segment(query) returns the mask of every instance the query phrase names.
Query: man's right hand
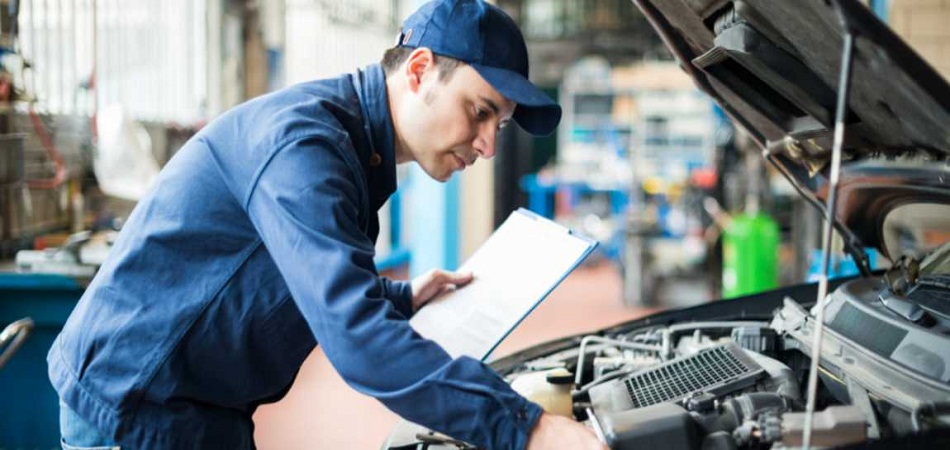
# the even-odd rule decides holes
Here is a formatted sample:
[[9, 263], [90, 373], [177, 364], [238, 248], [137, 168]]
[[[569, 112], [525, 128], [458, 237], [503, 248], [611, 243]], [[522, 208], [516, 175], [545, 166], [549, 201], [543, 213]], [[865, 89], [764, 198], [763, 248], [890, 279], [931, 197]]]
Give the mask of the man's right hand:
[[607, 446], [598, 440], [592, 431], [583, 425], [573, 420], [560, 416], [543, 413], [535, 425], [528, 440], [526, 450], [570, 449], [583, 450], [608, 450]]

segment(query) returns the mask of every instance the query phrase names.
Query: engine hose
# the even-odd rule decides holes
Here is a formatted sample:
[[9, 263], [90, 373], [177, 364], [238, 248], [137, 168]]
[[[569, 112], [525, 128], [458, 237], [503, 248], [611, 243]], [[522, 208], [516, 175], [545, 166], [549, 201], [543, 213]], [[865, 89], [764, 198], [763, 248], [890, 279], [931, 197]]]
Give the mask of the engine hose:
[[714, 425], [714, 430], [730, 431], [734, 430], [747, 420], [753, 420], [764, 412], [782, 413], [791, 409], [790, 399], [778, 394], [766, 392], [757, 392], [742, 395], [723, 402], [722, 413]]
[[950, 402], [942, 401], [937, 402], [927, 402], [920, 405], [911, 412], [911, 421], [914, 431], [918, 432], [922, 431], [921, 422], [920, 418], [935, 418], [941, 415], [950, 413]]

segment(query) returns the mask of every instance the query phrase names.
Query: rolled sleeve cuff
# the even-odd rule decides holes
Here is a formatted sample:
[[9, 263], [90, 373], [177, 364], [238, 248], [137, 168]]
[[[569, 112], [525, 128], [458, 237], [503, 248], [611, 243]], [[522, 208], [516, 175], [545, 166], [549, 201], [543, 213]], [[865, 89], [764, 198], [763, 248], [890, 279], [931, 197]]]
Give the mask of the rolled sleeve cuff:
[[408, 319], [412, 317], [414, 313], [412, 305], [412, 293], [411, 282], [407, 281], [399, 281], [391, 280], [385, 277], [381, 277], [383, 288], [383, 297], [389, 299], [397, 310]]
[[[511, 423], [514, 429], [509, 435], [515, 437], [510, 448], [520, 450], [526, 449], [528, 441], [533, 430], [543, 411], [539, 405], [524, 399], [523, 398], [521, 404], [514, 409], [512, 413], [513, 419]], [[508, 448], [510, 447], [498, 447], [501, 448]]]

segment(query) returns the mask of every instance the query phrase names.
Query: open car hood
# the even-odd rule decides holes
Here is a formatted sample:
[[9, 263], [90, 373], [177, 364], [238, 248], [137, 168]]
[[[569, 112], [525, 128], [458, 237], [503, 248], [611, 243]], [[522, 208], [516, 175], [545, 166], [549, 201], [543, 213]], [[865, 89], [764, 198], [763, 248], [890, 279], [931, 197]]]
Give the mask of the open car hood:
[[[825, 196], [834, 130], [834, 115], [845, 28], [832, 2], [823, 0], [776, 1], [772, 0], [634, 0], [680, 63], [681, 67], [764, 149], [767, 158], [798, 188], [801, 194], [821, 208]], [[835, 225], [845, 238], [846, 247], [858, 260], [863, 259], [862, 247], [872, 247], [889, 256], [883, 237], [883, 221], [890, 211], [908, 203], [950, 203], [950, 168], [947, 164], [950, 145], [950, 85], [866, 7], [855, 0], [837, 0], [843, 18], [857, 31]]]

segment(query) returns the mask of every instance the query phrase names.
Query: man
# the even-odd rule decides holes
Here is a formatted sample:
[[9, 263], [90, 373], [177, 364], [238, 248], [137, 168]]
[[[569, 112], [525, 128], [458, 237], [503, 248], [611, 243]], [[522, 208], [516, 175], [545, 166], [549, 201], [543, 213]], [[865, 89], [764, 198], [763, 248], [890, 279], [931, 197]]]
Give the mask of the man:
[[284, 396], [304, 359], [318, 342], [335, 368], [352, 387], [376, 398], [406, 419], [490, 449], [604, 448], [586, 428], [573, 421], [548, 415], [519, 395], [485, 365], [471, 358], [451, 359], [438, 345], [415, 334], [406, 319], [441, 291], [471, 281], [471, 275], [437, 271], [408, 283], [379, 278], [372, 260], [378, 228], [376, 211], [395, 189], [395, 164], [415, 160], [430, 177], [443, 181], [480, 158], [493, 157], [496, 131], [512, 119], [532, 134], [550, 133], [560, 120], [560, 108], [528, 81], [527, 52], [517, 25], [498, 8], [474, 0], [436, 0], [406, 19], [398, 47], [386, 53], [383, 63], [344, 77], [301, 84], [248, 102], [220, 116], [186, 144], [164, 168], [156, 187], [133, 211], [111, 255], [89, 287], [48, 355], [50, 376], [61, 397], [64, 447], [118, 445], [133, 449], [176, 448], [253, 448], [252, 414], [257, 406]]

